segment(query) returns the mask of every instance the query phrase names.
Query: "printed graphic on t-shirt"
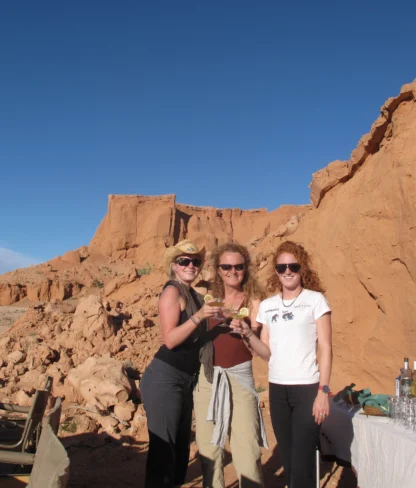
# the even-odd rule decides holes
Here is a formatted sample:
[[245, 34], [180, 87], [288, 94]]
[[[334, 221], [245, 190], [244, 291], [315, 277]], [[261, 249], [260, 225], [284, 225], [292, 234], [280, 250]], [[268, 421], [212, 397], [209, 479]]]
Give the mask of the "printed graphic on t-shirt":
[[295, 317], [295, 316], [294, 312], [288, 310], [284, 310], [284, 308], [281, 313], [279, 308], [277, 311], [279, 313], [274, 313], [271, 317], [271, 323], [277, 323], [280, 317], [283, 321], [287, 322], [288, 321], [292, 321]]

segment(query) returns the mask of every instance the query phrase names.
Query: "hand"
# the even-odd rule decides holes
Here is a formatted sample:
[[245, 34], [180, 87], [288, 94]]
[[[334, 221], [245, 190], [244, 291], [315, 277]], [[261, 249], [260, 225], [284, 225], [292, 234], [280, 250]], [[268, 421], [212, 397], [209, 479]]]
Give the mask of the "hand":
[[219, 315], [222, 309], [221, 307], [217, 307], [211, 306], [207, 303], [205, 303], [202, 307], [195, 315], [197, 316], [202, 320], [212, 317], [217, 316]]
[[251, 329], [247, 323], [246, 321], [239, 319], [233, 319], [230, 324], [230, 328], [233, 329], [233, 332], [238, 333], [243, 337], [246, 337], [252, 334], [249, 333], [252, 333]]
[[327, 418], [330, 412], [329, 407], [329, 403], [328, 394], [327, 394], [319, 390], [313, 405], [312, 415], [315, 417], [315, 422], [319, 425]]

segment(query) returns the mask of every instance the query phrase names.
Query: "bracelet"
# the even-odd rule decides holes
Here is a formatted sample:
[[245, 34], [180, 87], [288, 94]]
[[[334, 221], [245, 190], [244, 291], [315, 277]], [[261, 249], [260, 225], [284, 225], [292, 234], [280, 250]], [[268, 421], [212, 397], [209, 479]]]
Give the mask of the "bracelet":
[[[190, 316], [190, 318], [195, 325], [198, 326], [201, 321], [202, 320], [198, 317], [200, 316], [194, 315], [196, 316]], [[198, 322], [194, 319], [197, 318], [198, 320]]]
[[253, 332], [250, 328], [250, 333], [244, 337], [247, 338], [245, 339], [249, 340], [253, 334]]

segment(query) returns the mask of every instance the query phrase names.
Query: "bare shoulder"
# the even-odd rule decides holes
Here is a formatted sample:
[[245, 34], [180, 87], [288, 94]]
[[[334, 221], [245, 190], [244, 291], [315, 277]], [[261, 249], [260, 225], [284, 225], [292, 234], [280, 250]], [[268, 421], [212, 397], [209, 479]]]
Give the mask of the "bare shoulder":
[[186, 308], [186, 303], [182, 296], [181, 296], [179, 291], [176, 287], [172, 285], [168, 285], [162, 292], [159, 301], [159, 307], [168, 307], [176, 305], [177, 306], [179, 304], [182, 311]]
[[179, 290], [174, 286], [173, 285], [169, 285], [164, 288], [161, 294], [160, 298], [163, 299], [167, 300], [176, 298], [180, 296]]

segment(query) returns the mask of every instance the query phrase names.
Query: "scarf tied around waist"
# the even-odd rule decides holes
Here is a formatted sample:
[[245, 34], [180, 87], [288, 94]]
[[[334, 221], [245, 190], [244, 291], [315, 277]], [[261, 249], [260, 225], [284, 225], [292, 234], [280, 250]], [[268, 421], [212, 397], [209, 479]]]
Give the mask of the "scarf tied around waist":
[[260, 405], [260, 401], [254, 386], [254, 381], [252, 371], [252, 362], [248, 361], [241, 364], [228, 368], [223, 368], [219, 366], [214, 366], [214, 372], [212, 386], [212, 393], [208, 410], [207, 421], [214, 421], [214, 427], [211, 444], [217, 445], [224, 448], [228, 432], [230, 427], [231, 405], [231, 391], [229, 377], [230, 376], [237, 380], [242, 386], [253, 394], [257, 401], [257, 406], [259, 418], [261, 438], [259, 443], [261, 447], [268, 448], [266, 433]]

